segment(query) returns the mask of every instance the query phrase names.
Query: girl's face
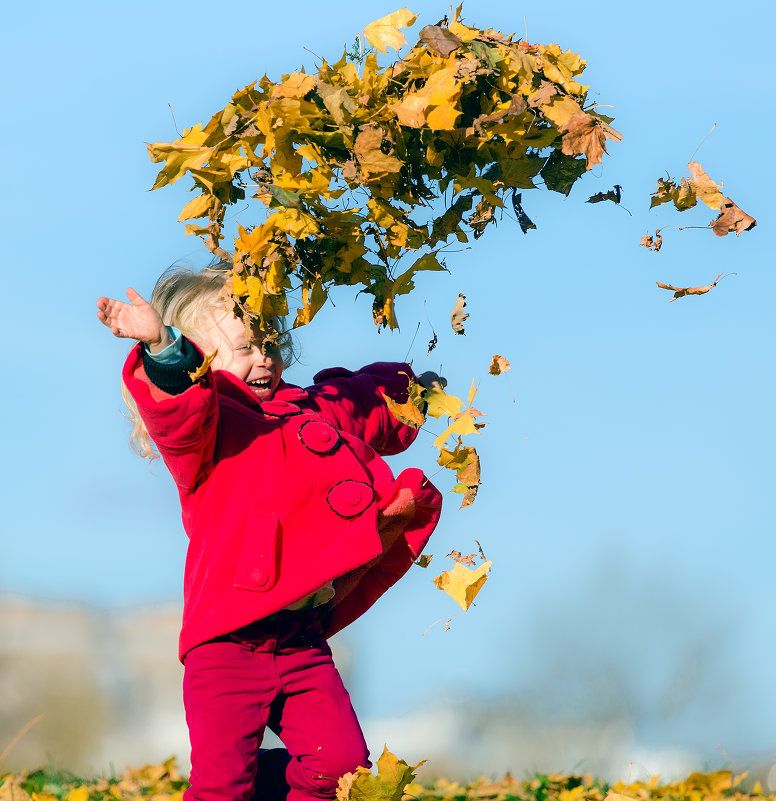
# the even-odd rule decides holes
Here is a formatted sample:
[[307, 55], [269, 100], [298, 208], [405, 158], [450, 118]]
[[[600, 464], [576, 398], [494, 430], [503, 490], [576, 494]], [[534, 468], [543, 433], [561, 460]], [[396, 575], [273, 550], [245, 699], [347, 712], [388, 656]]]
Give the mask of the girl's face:
[[283, 365], [279, 347], [269, 347], [264, 354], [259, 342], [247, 339], [244, 323], [232, 314], [219, 314], [208, 328], [207, 333], [208, 344], [219, 349], [212, 363], [212, 368], [227, 371], [246, 383], [260, 401], [265, 401], [272, 397], [281, 379]]

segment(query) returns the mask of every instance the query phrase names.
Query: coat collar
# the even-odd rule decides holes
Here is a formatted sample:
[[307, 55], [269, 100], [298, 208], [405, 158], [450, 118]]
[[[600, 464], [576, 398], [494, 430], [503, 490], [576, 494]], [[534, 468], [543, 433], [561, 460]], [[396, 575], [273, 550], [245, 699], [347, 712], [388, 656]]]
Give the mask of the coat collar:
[[304, 389], [281, 380], [272, 398], [268, 401], [260, 402], [246, 384], [227, 371], [216, 370], [213, 374], [219, 394], [224, 395], [242, 404], [258, 411], [270, 417], [286, 417], [301, 413], [302, 409], [295, 404], [308, 398], [308, 392]]

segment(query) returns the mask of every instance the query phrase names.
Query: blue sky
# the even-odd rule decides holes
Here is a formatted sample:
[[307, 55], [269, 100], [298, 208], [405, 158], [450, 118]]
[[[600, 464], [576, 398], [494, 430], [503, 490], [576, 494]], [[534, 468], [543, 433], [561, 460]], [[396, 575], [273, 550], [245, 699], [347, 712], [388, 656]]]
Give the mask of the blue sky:
[[[591, 676], [624, 674], [640, 738], [658, 745], [689, 744], [713, 761], [717, 744], [743, 761], [776, 749], [774, 579], [774, 299], [771, 135], [775, 122], [772, 6], [757, 1], [735, 16], [725, 2], [578, 5], [567, 1], [522, 6], [496, 0], [465, 5], [466, 20], [570, 48], [589, 61], [584, 78], [608, 105], [625, 139], [566, 198], [540, 189], [523, 193], [524, 207], [538, 227], [524, 236], [510, 220], [447, 261], [451, 273], [419, 277], [417, 291], [397, 306], [401, 332], [377, 334], [366, 301], [341, 293], [298, 338], [302, 358], [286, 377], [304, 384], [323, 366], [408, 358], [442, 372], [459, 395], [480, 380], [479, 406], [489, 421], [479, 443], [484, 482], [476, 505], [460, 512], [452, 495], [430, 549], [436, 558], [428, 571], [417, 569], [347, 634], [358, 666], [354, 695], [363, 714], [378, 715], [456, 692], [483, 699], [530, 698], [547, 714], [591, 714]], [[185, 546], [174, 489], [162, 466], [146, 464], [128, 451], [118, 376], [126, 348], [95, 321], [94, 302], [101, 293], [120, 297], [128, 284], [148, 294], [158, 274], [178, 259], [203, 266], [206, 251], [176, 223], [187, 182], [149, 194], [157, 169], [147, 158], [144, 142], [176, 139], [168, 102], [180, 128], [208, 119], [235, 91], [265, 73], [274, 78], [315, 61], [308, 49], [333, 59], [364, 25], [395, 7], [333, 0], [325, 4], [193, 3], [18, 4], [5, 13], [2, 54], [6, 76], [2, 207], [6, 221], [5, 388], [0, 400], [5, 429], [0, 590], [114, 606], [179, 598]], [[671, 225], [704, 225], [714, 215], [704, 207], [679, 215], [666, 205], [647, 213], [654, 182], [667, 171], [677, 179], [714, 122], [718, 126], [695, 156], [741, 207], [759, 220], [755, 231], [719, 239], [708, 231], [667, 229]], [[452, 547], [468, 553], [477, 538], [494, 564], [492, 575], [471, 612], [420, 636], [432, 622], [457, 610], [430, 582]], [[670, 301], [654, 281], [698, 286], [735, 271], [706, 296]], [[423, 433], [411, 451], [392, 463], [436, 471], [432, 436]], [[673, 717], [655, 713], [688, 663], [691, 691]], [[468, 296], [467, 336], [453, 337], [447, 318], [459, 291]], [[415, 28], [438, 21], [448, 7], [424, 1], [409, 6], [421, 16]], [[623, 208], [583, 200], [617, 183], [623, 186]], [[486, 375], [492, 354], [506, 354], [514, 369], [501, 378]], [[658, 255], [638, 246], [640, 237], [663, 227], [664, 247]], [[426, 359], [427, 313], [441, 342]]]

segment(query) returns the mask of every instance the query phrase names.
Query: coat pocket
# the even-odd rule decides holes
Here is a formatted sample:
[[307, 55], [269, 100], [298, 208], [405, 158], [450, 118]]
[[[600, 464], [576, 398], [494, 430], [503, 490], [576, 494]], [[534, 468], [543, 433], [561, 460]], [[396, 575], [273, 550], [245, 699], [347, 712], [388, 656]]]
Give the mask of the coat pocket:
[[277, 577], [277, 568], [279, 545], [279, 527], [276, 515], [268, 512], [252, 512], [249, 516], [233, 582], [236, 588], [253, 591], [267, 591], [275, 584]]

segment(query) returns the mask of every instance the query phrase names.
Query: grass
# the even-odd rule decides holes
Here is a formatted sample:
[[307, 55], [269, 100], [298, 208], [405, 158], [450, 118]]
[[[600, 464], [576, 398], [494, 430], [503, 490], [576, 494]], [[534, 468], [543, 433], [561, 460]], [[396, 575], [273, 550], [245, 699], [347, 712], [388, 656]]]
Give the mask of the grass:
[[[539, 774], [519, 781], [508, 774], [500, 780], [481, 778], [468, 782], [455, 782], [440, 778], [429, 784], [410, 783], [404, 787], [404, 801], [605, 801], [776, 801], [776, 794], [765, 792], [757, 781], [746, 789], [746, 774], [735, 775], [730, 771], [723, 770], [709, 773], [694, 773], [679, 781], [661, 784], [657, 777], [645, 782], [611, 784], [591, 775]], [[177, 770], [173, 757], [162, 763], [128, 770], [120, 776], [85, 779], [51, 766], [18, 774], [0, 773], [0, 801], [143, 801], [180, 801], [188, 783]], [[388, 801], [401, 798], [399, 787], [390, 788], [387, 776], [373, 784], [374, 791], [369, 789], [369, 783], [360, 785], [358, 801]], [[353, 801], [355, 795], [344, 789], [338, 796], [339, 801]]]

